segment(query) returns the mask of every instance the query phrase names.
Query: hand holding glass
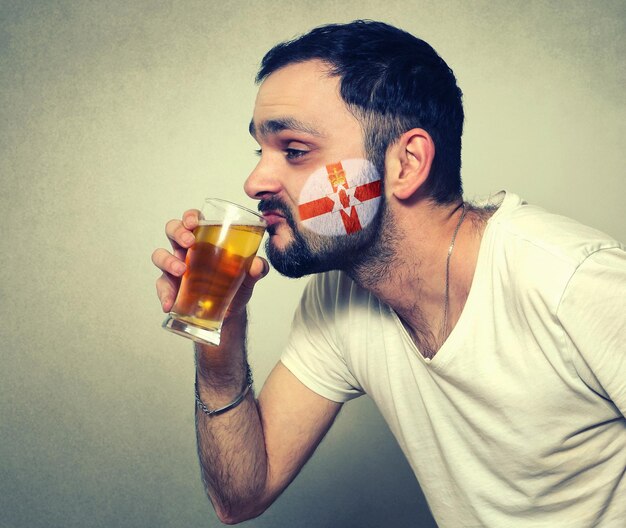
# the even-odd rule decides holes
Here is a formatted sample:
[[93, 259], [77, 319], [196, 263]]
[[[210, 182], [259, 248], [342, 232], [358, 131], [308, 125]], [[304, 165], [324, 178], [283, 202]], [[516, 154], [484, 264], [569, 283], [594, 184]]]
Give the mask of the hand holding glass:
[[265, 230], [266, 224], [261, 216], [250, 210], [224, 200], [208, 198], [202, 208], [198, 227], [194, 230], [195, 244], [188, 249], [185, 262], [186, 270], [182, 278], [178, 294], [171, 311], [163, 323], [163, 328], [203, 344], [219, 345], [221, 328], [227, 310], [244, 279], [256, 254]]

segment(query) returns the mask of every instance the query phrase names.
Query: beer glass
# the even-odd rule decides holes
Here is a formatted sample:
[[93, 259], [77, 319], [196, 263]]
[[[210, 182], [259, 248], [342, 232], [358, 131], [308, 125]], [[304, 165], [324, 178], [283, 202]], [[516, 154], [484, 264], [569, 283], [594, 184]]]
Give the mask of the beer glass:
[[162, 326], [167, 330], [204, 344], [219, 345], [221, 328], [225, 314], [233, 298], [241, 285], [258, 249], [266, 227], [265, 220], [255, 212], [221, 199], [207, 198], [201, 211], [199, 225], [194, 231], [195, 243], [188, 249], [185, 262], [186, 268], [175, 303]]

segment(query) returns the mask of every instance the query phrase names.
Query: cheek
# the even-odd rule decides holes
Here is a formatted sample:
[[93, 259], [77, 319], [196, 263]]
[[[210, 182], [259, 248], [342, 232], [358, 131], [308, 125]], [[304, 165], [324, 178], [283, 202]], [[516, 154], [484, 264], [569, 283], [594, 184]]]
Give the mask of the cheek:
[[364, 159], [349, 159], [331, 163], [313, 172], [306, 181], [301, 191], [298, 202], [298, 212], [302, 226], [320, 235], [327, 236], [348, 236], [364, 228], [372, 221], [381, 205], [381, 177], [371, 163]]

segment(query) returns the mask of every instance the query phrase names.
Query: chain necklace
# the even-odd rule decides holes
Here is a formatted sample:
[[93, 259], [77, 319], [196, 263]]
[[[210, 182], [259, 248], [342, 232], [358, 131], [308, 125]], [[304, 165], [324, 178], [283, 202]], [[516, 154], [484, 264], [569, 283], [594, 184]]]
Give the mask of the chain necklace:
[[444, 343], [447, 333], [448, 319], [449, 303], [449, 279], [450, 261], [458, 232], [465, 217], [467, 210], [464, 201], [462, 204], [462, 212], [452, 237], [448, 250], [446, 264], [445, 287], [444, 310], [442, 331], [441, 334], [441, 343]]

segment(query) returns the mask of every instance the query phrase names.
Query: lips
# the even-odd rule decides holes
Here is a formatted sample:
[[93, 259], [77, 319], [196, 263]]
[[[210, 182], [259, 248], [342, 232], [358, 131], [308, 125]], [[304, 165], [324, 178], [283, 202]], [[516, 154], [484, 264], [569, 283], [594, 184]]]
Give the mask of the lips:
[[270, 210], [268, 211], [264, 211], [262, 215], [266, 222], [269, 227], [285, 219], [285, 216], [279, 212], [274, 210]]
[[259, 210], [269, 226], [273, 225], [281, 221], [286, 219], [289, 215], [287, 207], [282, 201], [282, 200], [275, 196], [271, 196], [260, 201], [258, 205]]

